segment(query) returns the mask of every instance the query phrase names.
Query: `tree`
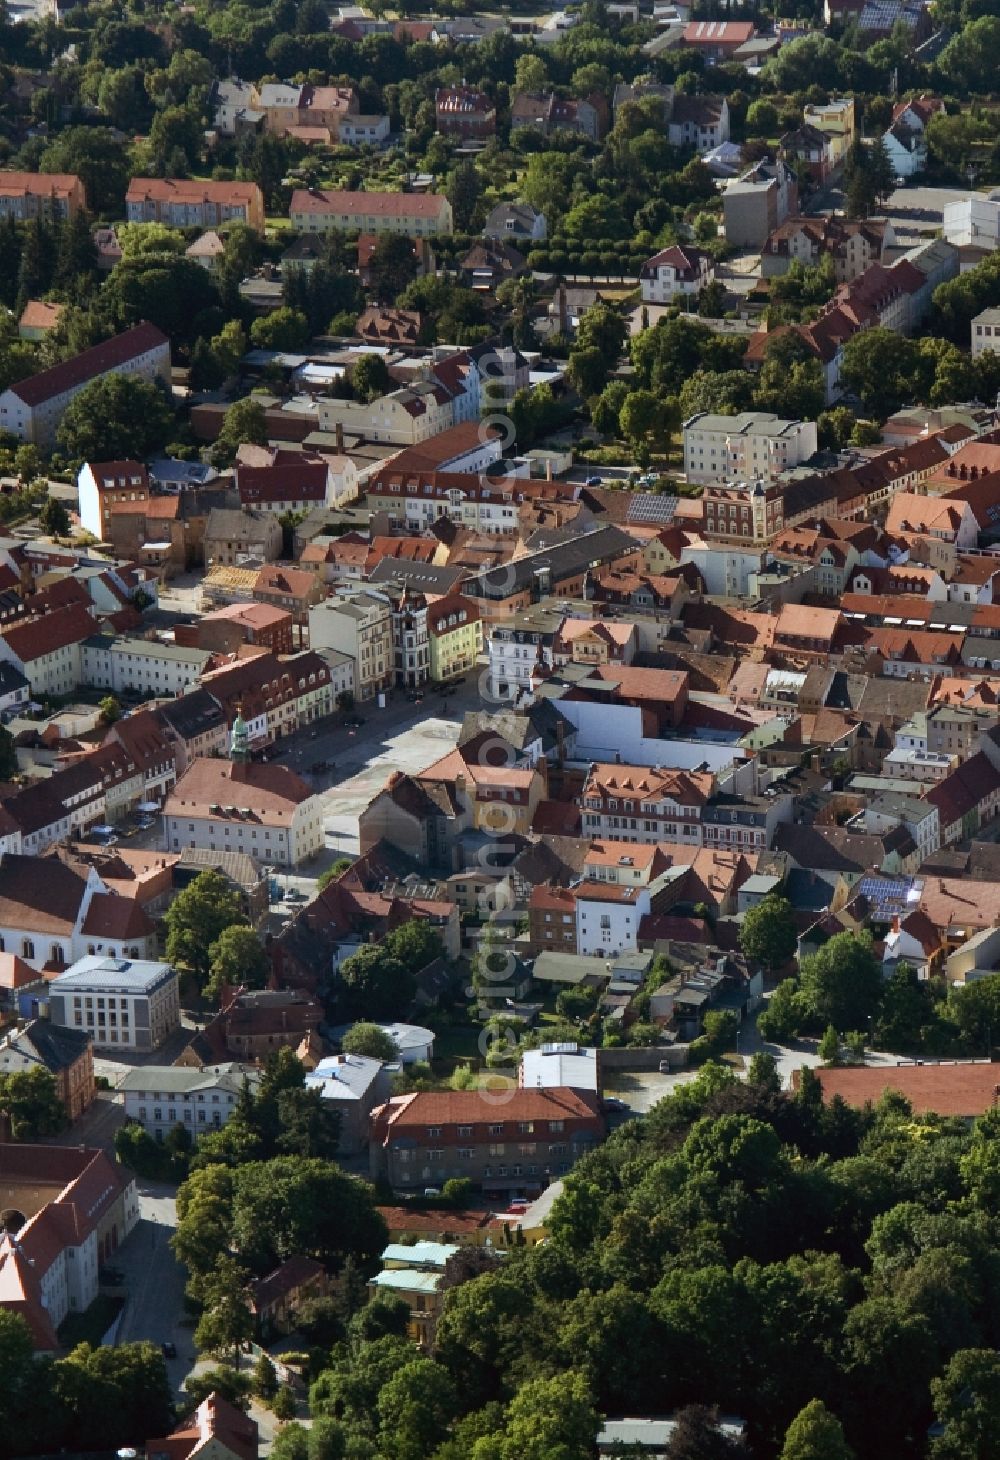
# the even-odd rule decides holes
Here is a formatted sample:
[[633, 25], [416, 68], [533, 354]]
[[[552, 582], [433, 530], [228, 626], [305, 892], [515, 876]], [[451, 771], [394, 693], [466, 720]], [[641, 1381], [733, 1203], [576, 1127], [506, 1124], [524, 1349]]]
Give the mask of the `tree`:
[[780, 1043], [785, 1042], [798, 1033], [802, 1019], [802, 1013], [796, 980], [787, 978], [778, 984], [757, 1021], [758, 1030], [763, 1038]]
[[399, 1051], [395, 1042], [389, 1034], [380, 1028], [377, 1024], [365, 1021], [357, 1021], [341, 1039], [341, 1047], [344, 1052], [359, 1055], [389, 1063], [399, 1058]]
[[387, 1241], [386, 1226], [374, 1207], [372, 1187], [339, 1171], [325, 1159], [282, 1157], [270, 1161], [249, 1163], [232, 1171], [232, 1220], [229, 1236], [240, 1256], [255, 1273], [265, 1273], [293, 1254], [307, 1254], [336, 1271], [349, 1254], [368, 1261], [378, 1255]]
[[731, 1460], [739, 1460], [743, 1447], [720, 1428], [717, 1412], [701, 1405], [690, 1405], [678, 1411], [675, 1417], [675, 1426], [664, 1453], [664, 1460]]
[[360, 356], [351, 369], [351, 385], [358, 400], [368, 402], [381, 396], [391, 389], [392, 383], [388, 368], [383, 357], [373, 352]]
[[916, 342], [880, 325], [858, 332], [849, 339], [844, 348], [840, 379], [845, 388], [859, 395], [865, 407], [880, 419], [884, 419], [914, 394], [914, 388], [920, 373], [919, 347]]
[[164, 915], [164, 924], [167, 930], [166, 955], [171, 963], [190, 969], [202, 983], [208, 977], [212, 964], [212, 948], [226, 929], [242, 921], [242, 912], [239, 897], [230, 883], [218, 872], [208, 870], [200, 874], [178, 894]]
[[341, 857], [334, 862], [330, 868], [323, 872], [317, 880], [317, 891], [321, 892], [332, 882], [336, 880], [353, 865], [351, 859], [346, 857]]
[[544, 61], [537, 51], [526, 51], [519, 56], [515, 67], [514, 90], [515, 94], [523, 92], [534, 94], [544, 92], [549, 86], [548, 71]]
[[683, 383], [680, 392], [680, 411], [683, 419], [702, 411], [733, 415], [752, 406], [754, 397], [754, 384], [750, 376], [741, 369], [718, 371], [698, 369]]
[[368, 267], [371, 288], [377, 300], [384, 304], [390, 303], [403, 293], [416, 278], [419, 267], [418, 257], [412, 240], [406, 235], [384, 233], [378, 237], [370, 255]]
[[355, 1017], [392, 1018], [408, 1007], [413, 995], [414, 983], [412, 975], [401, 962], [389, 953], [384, 943], [364, 945], [344, 961], [340, 970], [340, 984], [343, 996], [344, 1013]]
[[739, 933], [741, 950], [749, 960], [761, 964], [771, 974], [794, 956], [797, 946], [797, 934], [792, 907], [788, 899], [772, 893], [744, 914]]
[[957, 94], [966, 96], [991, 90], [995, 79], [996, 56], [1000, 53], [1000, 18], [988, 15], [974, 20], [953, 36], [939, 56], [937, 64], [942, 73], [952, 84]]
[[189, 1397], [192, 1405], [197, 1406], [213, 1392], [238, 1408], [247, 1409], [252, 1386], [252, 1377], [228, 1366], [218, 1366], [196, 1374], [192, 1373], [184, 1380], [184, 1391]]
[[101, 723], [105, 726], [110, 726], [120, 719], [122, 714], [121, 705], [113, 694], [103, 697], [98, 706]]
[[68, 535], [71, 529], [71, 521], [69, 512], [64, 502], [54, 497], [48, 497], [43, 504], [39, 516], [39, 524], [44, 532], [56, 539]]
[[245, 924], [238, 923], [225, 927], [209, 948], [209, 978], [204, 990], [207, 998], [219, 997], [223, 986], [241, 986], [252, 989], [264, 987], [270, 971], [270, 963], [259, 937], [253, 928]]
[[568, 360], [568, 371], [572, 384], [581, 396], [585, 398], [596, 396], [604, 389], [608, 378], [608, 367], [602, 352], [595, 345], [584, 348], [576, 348], [571, 351]]
[[786, 1432], [780, 1460], [853, 1460], [853, 1453], [846, 1442], [841, 1424], [820, 1399], [813, 1399], [792, 1421]]
[[250, 334], [253, 345], [258, 348], [273, 351], [300, 351], [308, 345], [310, 336], [308, 317], [300, 311], [284, 306], [255, 320], [251, 326]]
[[388, 1460], [424, 1460], [445, 1437], [449, 1425], [458, 1412], [458, 1397], [454, 1382], [446, 1368], [430, 1358], [415, 1358], [390, 1378], [378, 1393], [378, 1410], [381, 1447]]
[[64, 456], [75, 463], [129, 459], [144, 460], [165, 444], [173, 429], [173, 415], [163, 391], [145, 381], [118, 374], [112, 374], [93, 380], [72, 399], [63, 414], [57, 430], [57, 441]]
[[459, 163], [450, 176], [446, 188], [446, 195], [452, 207], [455, 231], [466, 234], [472, 230], [477, 209], [482, 192], [482, 180], [473, 160], [466, 159]]
[[267, 441], [267, 429], [264, 407], [250, 395], [235, 402], [227, 409], [219, 435], [210, 454], [214, 466], [224, 468], [232, 464], [239, 446], [244, 443], [265, 445]]
[[838, 1064], [840, 1059], [840, 1038], [836, 1028], [831, 1024], [826, 1027], [818, 1046], [818, 1054], [821, 1060], [825, 1065], [830, 1066]]
[[590, 1460], [599, 1426], [588, 1384], [582, 1372], [570, 1370], [553, 1377], [532, 1379], [521, 1385], [507, 1409], [504, 1431], [497, 1442], [490, 1440], [478, 1442], [472, 1449], [473, 1460], [546, 1460]]
[[34, 1068], [0, 1075], [0, 1108], [10, 1121], [12, 1138], [16, 1141], [27, 1141], [58, 1133], [67, 1125], [66, 1110], [58, 1094], [53, 1076], [46, 1069]]
[[44, 173], [66, 173], [79, 175], [84, 187], [89, 208], [99, 214], [108, 213], [115, 217], [122, 217], [124, 197], [130, 174], [129, 154], [126, 144], [111, 128], [72, 126], [62, 131], [46, 145], [39, 160], [38, 169]]
[[257, 1396], [266, 1401], [276, 1393], [278, 1383], [276, 1367], [267, 1353], [262, 1351], [258, 1358], [254, 1373], [254, 1391]]
[[834, 936], [817, 952], [801, 961], [800, 986], [802, 1000], [812, 1017], [824, 1024], [831, 1024], [839, 1031], [866, 1027], [869, 1018], [877, 1011], [882, 995], [881, 969], [872, 951], [870, 934], [845, 932]]
[[218, 309], [220, 302], [218, 287], [211, 274], [191, 258], [171, 252], [160, 251], [153, 253], [140, 253], [124, 257], [117, 265], [103, 287], [101, 297], [110, 318], [121, 328], [128, 328], [144, 320], [154, 323], [175, 342], [186, 344], [194, 339], [207, 312]]
[[932, 1460], [989, 1460], [995, 1453], [997, 1436], [1000, 1432], [1000, 1357], [993, 1349], [965, 1349], [954, 1354], [942, 1375], [932, 1381], [931, 1388], [935, 1416], [944, 1431], [932, 1440], [930, 1451]]

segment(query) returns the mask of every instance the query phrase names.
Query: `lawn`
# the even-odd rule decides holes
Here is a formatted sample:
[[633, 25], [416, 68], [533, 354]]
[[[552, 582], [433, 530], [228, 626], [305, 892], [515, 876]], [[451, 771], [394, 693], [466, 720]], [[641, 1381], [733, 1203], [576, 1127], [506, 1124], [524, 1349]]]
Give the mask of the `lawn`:
[[84, 1312], [70, 1312], [58, 1328], [58, 1336], [61, 1343], [69, 1349], [85, 1341], [97, 1348], [124, 1305], [124, 1299], [100, 1294]]

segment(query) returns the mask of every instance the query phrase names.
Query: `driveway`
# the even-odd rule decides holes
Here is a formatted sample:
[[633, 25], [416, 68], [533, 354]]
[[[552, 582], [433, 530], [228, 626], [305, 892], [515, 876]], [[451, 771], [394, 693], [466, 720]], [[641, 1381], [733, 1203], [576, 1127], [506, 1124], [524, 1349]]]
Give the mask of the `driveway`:
[[183, 1324], [185, 1274], [168, 1244], [177, 1224], [175, 1187], [139, 1180], [140, 1220], [127, 1240], [114, 1256], [112, 1265], [124, 1275], [128, 1296], [119, 1338], [120, 1343], [148, 1340], [158, 1344], [171, 1341], [176, 1346], [177, 1358], [167, 1360], [168, 1375], [176, 1397], [195, 1360], [193, 1328]]

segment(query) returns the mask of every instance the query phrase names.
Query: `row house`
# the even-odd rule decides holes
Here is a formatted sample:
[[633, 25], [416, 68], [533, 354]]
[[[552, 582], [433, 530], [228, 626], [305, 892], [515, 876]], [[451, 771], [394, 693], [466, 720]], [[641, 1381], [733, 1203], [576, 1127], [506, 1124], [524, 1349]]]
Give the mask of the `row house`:
[[148, 471], [142, 463], [130, 459], [112, 462], [82, 464], [77, 477], [80, 522], [82, 527], [100, 541], [107, 540], [111, 529], [111, 515], [115, 505], [147, 503], [152, 495]]
[[390, 688], [394, 677], [394, 649], [391, 601], [386, 594], [367, 589], [354, 592], [344, 592], [315, 604], [309, 611], [309, 642], [313, 649], [320, 652], [331, 650], [347, 655], [354, 665], [354, 695], [360, 701], [368, 700]]
[[310, 649], [280, 660], [269, 652], [259, 653], [209, 673], [204, 677], [203, 686], [222, 709], [225, 723], [232, 724], [240, 714], [248, 726], [251, 749], [260, 748], [333, 713], [334, 707], [331, 671], [321, 655]]
[[702, 816], [714, 790], [715, 779], [711, 773], [608, 764], [591, 765], [578, 804], [581, 810], [584, 835], [608, 840], [652, 843], [670, 841], [698, 847], [703, 843]]
[[371, 510], [385, 513], [394, 525], [419, 534], [443, 517], [475, 533], [490, 536], [517, 536], [520, 524], [520, 509], [523, 503], [534, 498], [527, 481], [517, 478], [490, 479], [485, 474], [405, 471], [390, 466], [372, 479], [367, 488], [366, 499]]
[[952, 846], [976, 836], [985, 825], [995, 819], [1000, 809], [1000, 771], [994, 762], [998, 759], [994, 742], [989, 739], [986, 743], [991, 754], [980, 751], [966, 760], [926, 791], [925, 799], [938, 810], [941, 846]]
[[126, 196], [126, 213], [128, 221], [134, 223], [155, 222], [178, 228], [194, 227], [214, 229], [228, 223], [241, 223], [263, 235], [265, 219], [264, 199], [260, 187], [254, 182], [225, 182], [191, 179], [132, 177]]
[[82, 643], [81, 675], [84, 683], [119, 694], [160, 695], [177, 695], [197, 683], [212, 659], [211, 651], [157, 640], [127, 637], [112, 639], [102, 635], [93, 635]]
[[288, 212], [294, 229], [303, 233], [345, 232], [378, 234], [387, 232], [422, 238], [453, 233], [453, 219], [451, 206], [444, 194], [359, 192], [312, 189], [297, 189], [292, 195]]
[[793, 822], [794, 800], [790, 794], [732, 796], [721, 793], [705, 806], [702, 817], [704, 843], [705, 847], [728, 851], [758, 852], [771, 848], [779, 826]]
[[455, 1177], [468, 1179], [483, 1192], [537, 1192], [562, 1175], [604, 1138], [604, 1123], [595, 1096], [563, 1088], [510, 1090], [502, 1104], [487, 1112], [477, 1094], [424, 1092], [396, 1097], [373, 1112], [370, 1149], [372, 1178], [389, 1184], [396, 1191], [420, 1191]]
[[84, 185], [76, 174], [46, 174], [0, 170], [0, 217], [8, 217], [24, 223], [39, 218], [70, 220], [86, 210], [87, 204]]
[[0, 394], [0, 429], [16, 436], [20, 441], [33, 444], [46, 451], [53, 447], [58, 427], [66, 408], [78, 393], [95, 380], [117, 374], [148, 383], [170, 384], [170, 344], [166, 336], [153, 324], [143, 322], [73, 357], [16, 383]]

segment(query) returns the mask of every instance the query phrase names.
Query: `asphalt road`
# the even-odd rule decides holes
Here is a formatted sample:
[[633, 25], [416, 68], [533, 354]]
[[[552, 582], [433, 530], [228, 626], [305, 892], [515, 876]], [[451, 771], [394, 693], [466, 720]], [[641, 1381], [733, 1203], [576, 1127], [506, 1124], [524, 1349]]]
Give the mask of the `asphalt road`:
[[184, 1271], [173, 1255], [168, 1243], [177, 1225], [175, 1194], [173, 1187], [139, 1181], [141, 1220], [113, 1258], [113, 1266], [122, 1272], [129, 1295], [120, 1332], [121, 1343], [148, 1340], [158, 1344], [171, 1341], [177, 1348], [177, 1358], [166, 1360], [168, 1375], [176, 1393], [195, 1362], [193, 1328], [180, 1322], [184, 1316]]

